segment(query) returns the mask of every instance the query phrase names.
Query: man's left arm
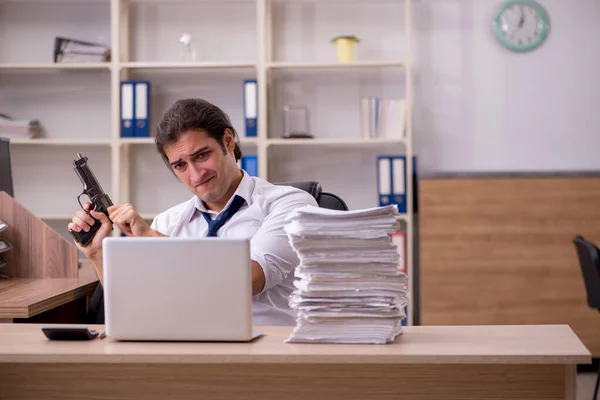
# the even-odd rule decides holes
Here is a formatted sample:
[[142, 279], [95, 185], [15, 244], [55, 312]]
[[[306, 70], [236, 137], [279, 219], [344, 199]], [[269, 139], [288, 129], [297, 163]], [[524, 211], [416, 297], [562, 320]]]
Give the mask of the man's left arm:
[[307, 205], [318, 206], [317, 201], [308, 193], [297, 189], [286, 193], [272, 203], [267, 216], [259, 229], [251, 240], [252, 288], [253, 297], [283, 282], [289, 274], [294, 272], [299, 263], [297, 255], [290, 245], [287, 234], [284, 229], [286, 223], [285, 218], [295, 209]]

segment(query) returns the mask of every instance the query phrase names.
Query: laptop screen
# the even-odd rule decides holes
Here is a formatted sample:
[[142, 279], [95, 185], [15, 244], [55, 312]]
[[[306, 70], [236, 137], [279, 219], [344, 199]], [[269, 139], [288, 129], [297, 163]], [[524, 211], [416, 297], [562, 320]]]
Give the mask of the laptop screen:
[[14, 197], [12, 174], [11, 168], [10, 149], [10, 143], [8, 139], [4, 138], [0, 138], [0, 191], [4, 191], [8, 193], [11, 197]]

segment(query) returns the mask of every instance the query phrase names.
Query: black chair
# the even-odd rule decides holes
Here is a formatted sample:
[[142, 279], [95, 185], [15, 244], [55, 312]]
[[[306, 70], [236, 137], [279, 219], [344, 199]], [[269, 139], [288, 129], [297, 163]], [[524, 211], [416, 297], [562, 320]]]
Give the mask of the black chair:
[[[578, 235], [573, 238], [573, 242], [575, 246], [586, 290], [587, 298], [587, 302], [589, 307], [600, 311], [600, 250], [597, 246], [583, 238], [582, 236]], [[600, 368], [599, 368], [594, 391], [593, 399], [596, 399], [600, 383]]]
[[330, 209], [347, 211], [349, 206], [338, 196], [334, 194], [322, 191], [322, 188], [318, 181], [299, 181], [297, 182], [289, 182], [275, 183], [276, 185], [291, 186], [305, 191], [311, 194], [315, 199], [320, 207]]
[[[342, 210], [347, 211], [348, 207], [344, 201], [338, 196], [334, 194], [322, 191], [321, 185], [315, 181], [302, 181], [300, 182], [276, 183], [276, 185], [292, 186], [310, 193], [316, 200], [319, 206], [319, 207], [337, 210]], [[86, 323], [89, 324], [105, 324], [103, 290], [102, 286], [98, 284], [93, 295], [89, 306]]]

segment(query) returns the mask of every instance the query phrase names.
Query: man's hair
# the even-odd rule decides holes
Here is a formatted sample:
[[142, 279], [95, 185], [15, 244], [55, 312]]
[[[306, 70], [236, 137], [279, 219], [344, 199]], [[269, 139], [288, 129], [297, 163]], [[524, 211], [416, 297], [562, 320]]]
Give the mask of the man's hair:
[[227, 152], [224, 140], [225, 130], [228, 129], [232, 132], [235, 142], [234, 155], [237, 162], [243, 156], [239, 145], [237, 132], [231, 123], [227, 114], [218, 107], [203, 99], [182, 99], [173, 104], [165, 114], [158, 126], [155, 141], [158, 150], [167, 166], [171, 169], [169, 162], [164, 150], [165, 145], [176, 142], [183, 133], [194, 130], [201, 130], [206, 132], [208, 136], [215, 139], [221, 146], [223, 152]]

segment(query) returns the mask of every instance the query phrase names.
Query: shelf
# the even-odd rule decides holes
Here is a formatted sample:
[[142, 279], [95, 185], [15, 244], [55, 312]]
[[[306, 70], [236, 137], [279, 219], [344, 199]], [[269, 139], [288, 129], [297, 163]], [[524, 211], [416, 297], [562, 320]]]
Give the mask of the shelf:
[[267, 139], [267, 145], [305, 145], [312, 146], [327, 145], [350, 146], [375, 145], [401, 143], [405, 143], [405, 138], [393, 138], [365, 139], [359, 138], [357, 139], [329, 138], [327, 139]]
[[133, 137], [129, 138], [119, 138], [119, 143], [122, 144], [155, 144], [154, 137], [140, 137], [138, 138]]
[[[169, 0], [169, 4], [174, 5], [188, 5], [190, 4], [195, 5], [198, 3], [210, 4], [219, 3], [240, 4], [246, 4], [253, 5], [256, 0]], [[137, 5], [142, 4], [165, 4], [164, 0], [129, 0], [129, 3]], [[39, 0], [29, 0], [32, 1], [41, 1]], [[69, 1], [75, 1], [71, 0]]]
[[[156, 152], [155, 129], [165, 112], [179, 99], [201, 97], [222, 108], [238, 131], [242, 154], [257, 155], [259, 177], [271, 182], [288, 182], [311, 178], [323, 182], [324, 189], [340, 195], [352, 209], [377, 206], [377, 156], [387, 153], [413, 155], [413, 107], [407, 107], [406, 138], [397, 131], [397, 137], [362, 137], [360, 99], [367, 96], [404, 99], [414, 105], [412, 16], [415, 0], [258, 0], [0, 0], [3, 11], [0, 53], [10, 58], [0, 59], [0, 96], [5, 114], [19, 118], [39, 118], [48, 133], [32, 139], [12, 139], [15, 191], [47, 225], [69, 238], [66, 226], [80, 208], [76, 198], [82, 186], [70, 166], [78, 151], [89, 157], [94, 173], [115, 204], [132, 203], [148, 223], [169, 208], [188, 200], [192, 195], [162, 162]], [[120, 82], [124, 80], [146, 80], [152, 83], [149, 101], [151, 137], [121, 137], [121, 99]], [[113, 47], [112, 62], [53, 64], [52, 39], [59, 33]], [[283, 106], [310, 106], [310, 131], [317, 137], [310, 139], [284, 139]], [[247, 79], [256, 79], [257, 137], [244, 137], [246, 103], [243, 82]], [[338, 62], [332, 36], [354, 33], [362, 39], [353, 62]], [[413, 267], [413, 215], [402, 214], [397, 217], [406, 233], [405, 265], [410, 275]], [[197, 61], [184, 61], [177, 40], [185, 31], [194, 38]], [[39, 193], [46, 193], [43, 208], [39, 206]], [[406, 181], [407, 196], [416, 189]], [[203, 24], [197, 24], [198, 15], [204, 16]], [[410, 307], [409, 320], [417, 313]], [[51, 54], [43, 57], [30, 57], [34, 54]], [[116, 227], [110, 235], [122, 234]], [[36, 15], [44, 15], [41, 25]], [[27, 50], [20, 45], [25, 39]]]
[[240, 140], [240, 145], [244, 146], [245, 145], [257, 145], [259, 141], [258, 138], [251, 138], [241, 137]]
[[36, 138], [32, 139], [10, 139], [11, 145], [41, 145], [64, 146], [107, 146], [111, 144], [111, 139], [68, 139]]
[[11, 64], [0, 64], [0, 70], [10, 69], [11, 70], [109, 70], [111, 63], [78, 63], [66, 64], [44, 63], [13, 63]]
[[329, 68], [336, 69], [365, 68], [370, 67], [404, 67], [405, 63], [401, 61], [396, 61], [392, 60], [390, 61], [357, 61], [348, 63], [330, 62], [272, 62], [268, 64], [268, 68], [275, 69], [325, 69]]
[[[119, 141], [122, 144], [155, 144], [155, 137], [145, 137], [143, 138], [120, 138]], [[243, 147], [243, 145], [255, 145], [259, 142], [257, 138], [248, 138], [242, 137], [244, 138], [240, 138], [240, 143]]]
[[119, 64], [119, 69], [234, 69], [255, 68], [257, 63], [249, 62], [124, 62]]

